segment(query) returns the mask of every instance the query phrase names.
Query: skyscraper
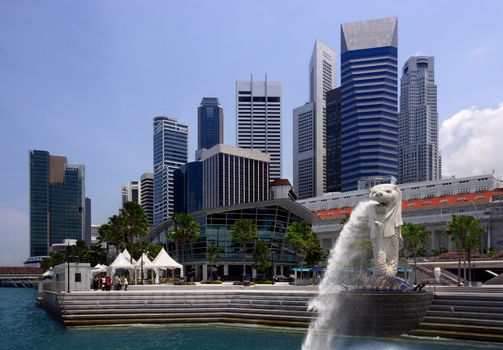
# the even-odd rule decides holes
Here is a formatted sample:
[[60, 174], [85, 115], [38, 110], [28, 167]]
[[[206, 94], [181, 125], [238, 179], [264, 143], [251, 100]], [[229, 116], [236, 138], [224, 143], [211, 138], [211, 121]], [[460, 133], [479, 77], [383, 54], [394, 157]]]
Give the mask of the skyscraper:
[[144, 212], [148, 219], [149, 226], [153, 226], [153, 189], [154, 175], [151, 173], [144, 173], [140, 179], [140, 204], [144, 211]]
[[183, 124], [178, 123], [177, 118], [162, 116], [154, 118], [153, 126], [154, 130], [153, 137], [154, 141], [153, 145], [154, 191], [154, 217], [153, 222], [154, 226], [161, 223], [169, 218], [174, 213], [173, 182], [173, 176], [174, 170], [187, 163], [188, 155], [188, 126]]
[[254, 81], [253, 78], [249, 81], [236, 81], [236, 104], [237, 126], [237, 145], [241, 148], [260, 150], [269, 154], [271, 159], [269, 171], [271, 180], [281, 178], [281, 98], [282, 92], [281, 83], [277, 81], [268, 81], [266, 76], [265, 81]]
[[294, 154], [293, 159], [294, 185], [299, 194], [299, 198], [307, 198], [322, 195], [326, 190], [326, 169], [327, 165], [326, 152], [327, 141], [326, 126], [327, 119], [326, 102], [326, 93], [335, 87], [336, 67], [336, 53], [318, 40], [315, 43], [309, 65], [309, 102], [293, 110], [293, 130]]
[[326, 131], [327, 135], [327, 185], [327, 192], [341, 192], [341, 117], [340, 106], [341, 102], [340, 95], [340, 88], [331, 90], [326, 93], [327, 125]]
[[441, 158], [438, 141], [437, 88], [434, 75], [434, 57], [418, 56], [420, 57], [410, 57], [405, 63], [402, 71], [400, 103], [399, 134], [399, 167], [398, 182], [403, 183], [436, 180], [441, 179]]
[[66, 239], [83, 239], [85, 223], [85, 173], [83, 165], [69, 165], [65, 156], [51, 156], [48, 151], [32, 150], [29, 157], [30, 165], [30, 257], [47, 256], [51, 245], [57, 243], [62, 243]]
[[224, 128], [223, 121], [223, 109], [220, 104], [218, 98], [204, 97], [201, 102], [198, 108], [198, 149], [208, 149], [214, 146], [214, 145], [223, 143]]
[[397, 17], [344, 24], [341, 27], [341, 177], [342, 192], [356, 189], [359, 180], [363, 180], [374, 177], [396, 177], [398, 173], [398, 122], [397, 103], [398, 99], [397, 82]]
[[122, 198], [122, 205], [123, 205], [127, 202], [134, 202], [140, 204], [140, 185], [138, 181], [134, 180], [130, 181], [127, 185], [122, 187], [122, 192], [121, 190]]

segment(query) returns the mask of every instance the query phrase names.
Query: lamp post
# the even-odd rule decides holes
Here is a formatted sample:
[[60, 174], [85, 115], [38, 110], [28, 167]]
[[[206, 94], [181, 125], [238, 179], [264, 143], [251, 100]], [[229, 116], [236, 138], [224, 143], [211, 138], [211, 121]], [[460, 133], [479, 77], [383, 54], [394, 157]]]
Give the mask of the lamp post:
[[144, 263], [143, 258], [143, 254], [145, 254], [145, 253], [143, 250], [141, 257], [141, 281], [143, 286], [144, 280], [144, 274], [143, 267]]

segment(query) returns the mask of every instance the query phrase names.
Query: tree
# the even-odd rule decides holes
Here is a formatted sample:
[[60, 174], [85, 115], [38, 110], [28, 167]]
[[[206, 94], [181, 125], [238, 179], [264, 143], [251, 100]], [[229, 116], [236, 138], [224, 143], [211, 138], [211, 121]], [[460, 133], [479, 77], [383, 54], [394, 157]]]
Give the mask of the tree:
[[94, 266], [99, 263], [106, 263], [105, 250], [98, 244], [93, 245], [89, 248], [86, 244], [84, 240], [77, 240], [76, 244], [68, 246], [65, 252], [56, 252], [50, 253], [49, 258], [45, 259], [41, 263], [41, 267], [45, 269], [67, 262], [68, 258], [71, 257], [73, 261], [81, 263], [90, 263], [91, 266]]
[[[453, 215], [451, 221], [447, 226], [445, 233], [447, 235], [451, 238], [455, 245], [458, 252], [458, 285], [460, 285], [461, 273], [461, 258], [465, 259], [465, 253], [468, 253], [469, 265], [469, 274], [471, 274], [471, 250], [478, 246], [478, 238], [484, 231], [482, 227], [480, 227], [480, 220], [474, 218], [470, 216], [459, 216]], [[464, 276], [466, 280], [466, 267], [465, 269]]]
[[126, 202], [120, 212], [120, 216], [123, 218], [125, 226], [126, 245], [132, 252], [135, 240], [145, 236], [148, 231], [148, 219], [144, 212], [142, 207], [138, 203], [134, 202]]
[[254, 261], [253, 266], [257, 271], [265, 276], [266, 271], [272, 266], [271, 259], [271, 250], [268, 245], [264, 240], [259, 239], [255, 241], [253, 253], [253, 257]]
[[208, 271], [207, 271], [210, 277], [212, 277], [213, 268], [215, 267], [216, 263], [220, 257], [220, 256], [223, 251], [223, 249], [215, 245], [215, 242], [212, 241], [208, 246], [207, 251], [207, 265]]
[[407, 223], [403, 225], [401, 230], [402, 236], [404, 240], [404, 244], [407, 250], [411, 251], [414, 257], [414, 274], [415, 284], [417, 284], [417, 259], [418, 251], [421, 245], [427, 243], [430, 235], [424, 226], [420, 225], [416, 225]]
[[235, 222], [231, 229], [231, 239], [232, 243], [237, 244], [241, 246], [243, 257], [243, 276], [247, 275], [246, 274], [246, 249], [249, 242], [253, 242], [259, 239], [258, 228], [256, 224], [250, 220], [242, 219]]
[[286, 240], [289, 243], [296, 246], [298, 253], [301, 257], [302, 262], [305, 262], [309, 266], [315, 266], [323, 259], [324, 255], [317, 236], [312, 230], [310, 224], [304, 221], [295, 221], [289, 225], [287, 229]]
[[200, 230], [200, 226], [195, 219], [191, 216], [185, 213], [178, 213], [173, 216], [174, 228], [170, 236], [171, 239], [177, 241], [179, 250], [181, 253], [182, 266], [184, 262], [184, 256], [185, 244], [199, 237]]
[[124, 249], [126, 246], [126, 238], [125, 234], [126, 230], [126, 225], [122, 216], [116, 215], [111, 217], [110, 216], [107, 223], [100, 226], [99, 231], [99, 236], [98, 238], [99, 242], [106, 242], [106, 246], [107, 260], [109, 255], [109, 246], [111, 245], [115, 246], [117, 250]]

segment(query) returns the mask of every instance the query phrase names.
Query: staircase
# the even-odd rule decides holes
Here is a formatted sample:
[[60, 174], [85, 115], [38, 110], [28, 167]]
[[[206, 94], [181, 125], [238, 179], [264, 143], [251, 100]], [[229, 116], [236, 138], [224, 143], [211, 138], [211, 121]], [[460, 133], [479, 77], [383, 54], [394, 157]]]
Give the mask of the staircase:
[[409, 334], [420, 336], [439, 337], [463, 339], [499, 342], [503, 342], [503, 295], [487, 295], [487, 289], [484, 294], [476, 291], [470, 295], [435, 295], [431, 306], [425, 318], [416, 330], [409, 332]]
[[234, 292], [215, 292], [207, 291], [203, 293], [186, 291], [170, 292], [139, 292], [135, 291], [119, 292], [99, 292], [76, 292], [68, 294], [61, 294], [59, 301], [62, 322], [66, 325], [126, 324], [131, 323], [226, 323], [259, 324], [277, 326], [307, 328], [311, 320], [315, 315], [307, 310], [308, 300], [316, 294], [310, 293], [260, 292], [248, 292], [244, 291]]

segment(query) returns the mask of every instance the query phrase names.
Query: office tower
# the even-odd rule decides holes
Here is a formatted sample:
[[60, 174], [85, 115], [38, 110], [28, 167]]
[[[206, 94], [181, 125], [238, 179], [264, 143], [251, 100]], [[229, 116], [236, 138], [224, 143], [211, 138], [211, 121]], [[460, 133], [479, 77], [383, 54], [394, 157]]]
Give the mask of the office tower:
[[341, 107], [340, 88], [327, 91], [326, 98], [327, 122], [326, 134], [327, 132], [327, 176], [326, 174], [327, 182], [327, 192], [341, 192]]
[[397, 89], [397, 17], [344, 24], [341, 27], [341, 169], [341, 183], [342, 191], [356, 190], [358, 181], [374, 177], [396, 177], [398, 172], [398, 136]]
[[316, 182], [315, 171], [316, 170], [314, 153], [315, 137], [315, 112], [314, 103], [309, 102], [304, 105], [293, 110], [293, 179], [294, 185], [300, 199], [310, 198], [315, 196], [315, 186]]
[[437, 87], [435, 83], [434, 70], [434, 57], [418, 56], [420, 57], [410, 57], [405, 63], [402, 71], [400, 103], [399, 134], [399, 170], [398, 179], [399, 183], [404, 183], [437, 180], [441, 179], [441, 157], [438, 143]]
[[223, 121], [223, 109], [220, 104], [218, 98], [205, 97], [202, 100], [198, 109], [198, 149], [209, 149], [215, 145], [223, 143], [224, 128]]
[[293, 140], [294, 144], [293, 153], [293, 160], [294, 186], [298, 190], [299, 198], [307, 198], [322, 195], [326, 190], [326, 168], [327, 164], [326, 151], [327, 136], [326, 131], [326, 120], [327, 116], [326, 105], [326, 93], [335, 87], [336, 65], [336, 53], [318, 40], [315, 43], [309, 65], [309, 102], [293, 110]]
[[91, 225], [92, 227], [91, 221], [92, 223], [91, 216], [91, 199], [87, 197], [85, 199], [85, 223], [84, 228], [83, 239], [89, 247], [91, 244]]
[[219, 144], [202, 153], [201, 161], [203, 165], [203, 210], [243, 203], [264, 201], [269, 199], [269, 169], [270, 155], [256, 150], [243, 149], [233, 146]]
[[153, 192], [154, 184], [153, 186], [154, 181], [154, 177], [153, 173], [144, 173], [140, 179], [140, 204], [144, 211], [144, 212], [148, 219], [149, 227], [153, 226], [153, 216], [154, 196]]
[[270, 166], [270, 180], [281, 178], [281, 98], [282, 92], [281, 83], [277, 81], [267, 81], [267, 75], [264, 81], [254, 81], [252, 76], [251, 81], [236, 81], [236, 88], [237, 142], [237, 146], [241, 148], [259, 150], [268, 153], [271, 159]]
[[82, 239], [85, 222], [85, 173], [83, 165], [69, 165], [65, 156], [51, 156], [48, 151], [32, 150], [29, 155], [30, 167], [30, 257], [47, 256], [51, 245], [57, 243], [62, 243], [66, 239]]
[[154, 130], [153, 137], [154, 141], [153, 150], [154, 155], [153, 159], [154, 177], [154, 217], [153, 222], [154, 226], [163, 222], [173, 215], [174, 211], [173, 184], [173, 174], [175, 170], [187, 162], [188, 154], [188, 126], [180, 123], [173, 117], [160, 116], [154, 118], [153, 126]]
[[175, 213], [190, 213], [199, 211], [203, 209], [203, 195], [204, 191], [203, 186], [203, 163], [200, 161], [194, 161], [186, 164], [175, 170], [174, 176], [175, 192], [174, 190], [175, 204]]
[[127, 202], [134, 202], [140, 204], [140, 185], [138, 181], [130, 181], [127, 185], [122, 187], [122, 205], [123, 205]]

